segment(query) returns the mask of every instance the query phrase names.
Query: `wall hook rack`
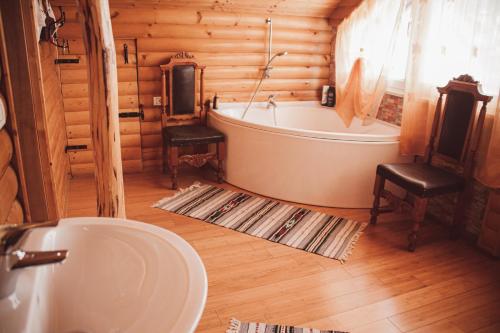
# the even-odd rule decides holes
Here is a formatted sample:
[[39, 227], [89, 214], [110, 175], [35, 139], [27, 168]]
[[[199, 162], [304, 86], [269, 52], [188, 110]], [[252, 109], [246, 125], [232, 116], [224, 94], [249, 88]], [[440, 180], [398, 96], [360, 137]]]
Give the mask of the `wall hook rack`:
[[59, 38], [57, 33], [58, 29], [64, 26], [65, 22], [65, 13], [62, 7], [59, 7], [60, 17], [56, 19], [49, 15], [49, 12], [44, 5], [45, 21], [45, 25], [42, 29], [40, 36], [40, 41], [47, 41], [59, 48], [63, 49], [63, 53], [69, 53], [69, 44], [68, 40]]

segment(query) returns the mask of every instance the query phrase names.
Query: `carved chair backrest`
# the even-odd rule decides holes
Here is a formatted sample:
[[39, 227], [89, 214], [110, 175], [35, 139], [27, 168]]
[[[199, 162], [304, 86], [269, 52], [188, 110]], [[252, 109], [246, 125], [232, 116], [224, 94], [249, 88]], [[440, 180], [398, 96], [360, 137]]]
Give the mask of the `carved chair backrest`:
[[[161, 87], [162, 91], [161, 95], [162, 123], [162, 127], [165, 127], [169, 121], [192, 121], [202, 123], [206, 123], [206, 111], [204, 107], [204, 72], [205, 66], [199, 64], [191, 54], [185, 52], [181, 52], [172, 57], [168, 63], [160, 66], [161, 74]], [[199, 94], [198, 101], [196, 96], [197, 89]], [[200, 85], [196, 87], [197, 81]]]
[[[434, 156], [462, 168], [464, 176], [467, 178], [471, 176], [474, 157], [478, 148], [486, 113], [486, 105], [493, 97], [482, 94], [480, 84], [468, 75], [462, 75], [457, 78], [450, 80], [446, 86], [437, 88], [440, 95], [436, 107], [426, 158], [427, 163], [431, 163]], [[478, 101], [483, 103], [478, 114], [477, 110]], [[443, 95], [447, 95], [444, 108], [442, 106]]]

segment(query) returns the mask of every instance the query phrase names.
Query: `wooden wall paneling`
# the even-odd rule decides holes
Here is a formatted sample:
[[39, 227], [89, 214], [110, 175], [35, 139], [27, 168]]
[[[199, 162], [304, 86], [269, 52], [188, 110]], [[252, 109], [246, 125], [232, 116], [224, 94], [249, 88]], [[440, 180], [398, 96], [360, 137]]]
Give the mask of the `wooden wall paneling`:
[[70, 151], [69, 154], [70, 159], [73, 164], [86, 164], [93, 163], [94, 159], [94, 155], [93, 151], [87, 150], [77, 150], [75, 151]]
[[494, 256], [500, 257], [500, 189], [495, 190], [491, 190], [489, 195], [488, 202], [484, 215], [481, 228], [480, 235], [478, 242], [479, 247], [483, 249]]
[[[257, 66], [214, 66], [206, 69], [205, 74], [206, 80], [237, 79], [251, 79], [255, 80], [261, 77], [261, 69]], [[272, 79], [328, 79], [329, 75], [329, 68], [326, 66], [320, 66], [314, 67], [310, 66], [294, 67], [281, 66], [273, 69], [272, 74]], [[146, 76], [149, 73], [145, 73]]]
[[[269, 95], [274, 95], [278, 100], [287, 101], [307, 101], [316, 100], [321, 97], [321, 93], [317, 90], [298, 90], [296, 91], [261, 91], [255, 96], [255, 101], [259, 102], [266, 101]], [[248, 101], [251, 97], [252, 92], [229, 92], [221, 95], [220, 100], [224, 102], [235, 102]]]
[[43, 97], [45, 118], [48, 136], [48, 151], [58, 213], [59, 217], [65, 216], [67, 192], [69, 185], [69, 177], [70, 171], [69, 164], [69, 160], [65, 150], [67, 143], [67, 134], [65, 130], [65, 117], [59, 70], [55, 62], [58, 56], [57, 48], [51, 44], [46, 42], [38, 44], [40, 57], [41, 72], [43, 83], [42, 89]]
[[79, 163], [81, 164], [76, 163], [72, 163], [70, 164], [71, 170], [71, 172], [73, 176], [80, 176], [85, 175], [94, 174], [95, 170], [95, 166], [94, 163]]
[[7, 217], [5, 221], [6, 224], [20, 224], [24, 222], [24, 214], [22, 206], [18, 200], [14, 200], [10, 209]]
[[[23, 191], [19, 191], [18, 179], [15, 179], [15, 185], [8, 185], [8, 168], [11, 168], [11, 163], [16, 163], [13, 159], [14, 146], [11, 138], [7, 130], [10, 124], [10, 116], [7, 111], [7, 124], [0, 131], [0, 224], [4, 223], [9, 224], [18, 224], [24, 222], [24, 214], [22, 206], [16, 198], [18, 196], [23, 199], [25, 198]], [[3, 76], [4, 72], [8, 72], [7, 68], [3, 69], [4, 61], [4, 53], [0, 52], [0, 96], [3, 104], [7, 107], [7, 102], [10, 98], [5, 98], [5, 93], [8, 89], [6, 80], [7, 76]], [[0, 13], [0, 51], [4, 51], [5, 40], [3, 34], [3, 24]], [[19, 143], [20, 142], [16, 141], [16, 149], [19, 155], [20, 150]], [[13, 187], [16, 188], [16, 194], [12, 194]], [[22, 166], [18, 165], [18, 169], [22, 170]], [[12, 202], [9, 208], [9, 203], [12, 199]], [[3, 217], [7, 213], [5, 221]], [[5, 208], [7, 211], [2, 213]]]
[[[153, 6], [160, 6], [178, 10], [180, 11], [189, 9], [201, 11], [208, 10], [216, 10], [225, 13], [244, 12], [250, 14], [257, 14], [266, 13], [270, 15], [278, 14], [283, 15], [291, 15], [309, 17], [329, 17], [338, 5], [345, 5], [353, 2], [353, 0], [311, 0], [307, 1], [301, 0], [283, 0], [276, 2], [266, 0], [248, 1], [249, 0], [226, 1], [220, 1], [206, 0], [202, 1], [198, 0], [194, 1], [162, 0], [112, 0], [110, 3], [112, 7], [121, 8], [143, 8]], [[71, 5], [73, 0], [56, 0], [52, 3], [59, 5]]]
[[0, 131], [0, 175], [3, 175], [9, 164], [12, 158], [13, 154], [13, 149], [12, 142], [6, 129], [5, 128], [1, 130]]
[[[260, 67], [250, 66], [226, 66], [213, 66], [205, 68], [205, 79], [208, 80], [235, 79], [259, 79], [262, 73]], [[273, 79], [329, 79], [329, 66], [280, 66], [273, 69]], [[144, 66], [138, 68], [141, 82], [145, 81], [146, 82], [151, 81], [156, 82], [160, 82], [160, 70], [155, 66], [148, 67]], [[143, 87], [141, 91], [144, 91]]]
[[[9, 114], [14, 135], [13, 139], [16, 147], [17, 169], [21, 183], [22, 199], [26, 209], [26, 220], [32, 222], [45, 221], [58, 218], [57, 200], [50, 165], [51, 161], [48, 146], [49, 136], [44, 111], [43, 86], [43, 78], [41, 72], [41, 59], [38, 47], [38, 42], [34, 27], [34, 13], [30, 1], [12, 2], [0, 2], [2, 25], [2, 61], [4, 72], [3, 88], [9, 105]], [[7, 214], [12, 206], [7, 206]]]
[[[87, 83], [87, 73], [86, 68], [80, 68], [76, 67], [74, 68], [65, 68], [61, 71], [62, 75], [62, 84], [83, 83]], [[132, 82], [137, 79], [137, 73], [135, 67], [118, 67], [118, 78], [119, 82]]]
[[[235, 54], [198, 52], [194, 56], [208, 66], [258, 66], [263, 67], [266, 62], [267, 55], [263, 53], [240, 53], [235, 56]], [[330, 54], [290, 54], [276, 59], [273, 63], [274, 66], [328, 66], [330, 62]], [[160, 64], [167, 63], [170, 58], [176, 54], [176, 52], [160, 52], [139, 50], [138, 55], [138, 62], [139, 66], [159, 66]]]
[[[257, 13], [246, 10], [236, 10], [232, 12], [226, 12], [209, 9], [200, 10], [199, 8], [180, 8], [173, 6], [144, 6], [131, 8], [121, 7], [114, 2], [110, 11], [113, 23], [130, 24], [157, 24], [180, 25], [225, 26], [230, 27], [255, 27], [262, 28], [262, 19], [264, 16], [272, 18], [277, 30], [283, 27], [288, 28], [294, 28], [298, 30], [330, 31], [329, 15], [318, 17], [312, 17], [292, 15], [278, 15], [260, 11]], [[65, 10], [67, 22], [78, 22], [78, 14], [74, 4], [66, 4]], [[190, 3], [186, 1], [182, 5], [187, 5]]]
[[90, 120], [92, 135], [97, 193], [97, 215], [102, 216], [126, 218], [125, 203], [118, 116], [119, 110], [118, 96], [117, 63], [114, 40], [112, 33], [108, 0], [78, 0], [78, 5], [88, 63], [89, 104]]
[[335, 27], [337, 26], [355, 10], [359, 5], [362, 1], [363, 0], [342, 0], [334, 9], [331, 15], [330, 16], [330, 24]]
[[[75, 35], [70, 42], [70, 54], [64, 57], [73, 58], [77, 57], [81, 60], [81, 64], [67, 64], [61, 65], [61, 74], [62, 90], [64, 98], [66, 126], [69, 144], [73, 145], [86, 144], [89, 151], [93, 150], [90, 131], [88, 105], [87, 62], [80, 28], [79, 35]], [[117, 64], [119, 107], [119, 112], [139, 112], [138, 82], [137, 77], [136, 44], [134, 39], [115, 39]], [[121, 146], [135, 144], [136, 148], [140, 149], [140, 118], [120, 118]], [[88, 158], [89, 154], [84, 151], [74, 151], [70, 160], [71, 164], [82, 163], [86, 165], [79, 168], [71, 168], [73, 174], [92, 174], [93, 170], [90, 163], [84, 162], [80, 158], [76, 158], [80, 153]], [[122, 163], [124, 173], [141, 172], [142, 159], [133, 159], [134, 162]], [[128, 54], [128, 65], [124, 60], [124, 44], [127, 44]], [[130, 154], [123, 154], [122, 148], [122, 162], [126, 162], [130, 159]], [[132, 135], [136, 135], [132, 139], [128, 138]]]
[[[139, 101], [137, 64], [136, 57], [136, 52], [137, 48], [135, 39], [119, 39], [115, 38], [115, 43], [117, 46], [117, 61], [119, 66], [118, 71], [119, 96], [125, 97], [130, 95], [135, 101], [133, 107], [120, 107], [120, 112], [140, 112]], [[124, 172], [142, 172], [141, 136], [140, 132], [141, 124], [141, 117], [134, 117], [132, 118], [120, 118], [120, 127], [122, 154], [122, 160], [124, 163]], [[128, 63], [125, 63], [125, 44], [128, 51]]]
[[0, 190], [1, 196], [0, 205], [0, 224], [4, 224], [10, 212], [11, 207], [16, 198], [18, 191], [18, 187], [17, 176], [15, 172], [10, 165], [8, 166], [4, 173], [0, 177]]
[[[78, 97], [76, 98], [64, 98], [64, 102], [65, 112], [88, 111], [88, 97]], [[119, 107], [123, 109], [132, 108], [136, 107], [138, 104], [138, 96], [127, 95], [129, 96], [119, 96], [118, 101], [119, 103]]]
[[15, 172], [9, 164], [12, 158], [13, 148], [11, 140], [5, 128], [0, 131], [0, 224], [6, 223], [9, 224], [23, 223], [23, 211], [20, 203], [16, 200], [16, 196], [18, 193], [18, 184]]
[[[327, 17], [309, 17], [293, 15], [274, 15], [244, 11], [230, 13], [190, 7], [185, 2], [186, 8], [158, 5], [133, 8], [118, 5], [111, 8], [111, 13], [118, 65], [120, 107], [133, 109], [140, 104], [144, 105], [144, 119], [141, 123], [140, 134], [143, 164], [145, 168], [161, 166], [157, 152], [161, 147], [161, 137], [160, 108], [153, 105], [153, 97], [161, 95], [159, 65], [168, 62], [169, 58], [180, 51], [189, 51], [201, 62], [206, 65], [206, 99], [212, 98], [216, 91], [222, 101], [242, 102], [248, 101], [267, 60], [267, 41], [268, 27], [264, 20], [270, 15], [273, 20], [273, 53], [285, 50], [290, 54], [275, 59], [270, 79], [265, 81], [256, 99], [263, 102], [271, 93], [277, 96], [278, 101], [306, 101], [319, 99], [321, 86], [328, 83], [331, 59], [332, 28]], [[82, 98], [86, 93], [84, 67], [67, 65], [61, 67], [70, 142], [83, 142], [88, 129], [81, 122], [86, 116], [87, 104]], [[70, 52], [81, 57], [81, 64], [85, 64], [86, 60], [82, 53], [81, 29], [77, 25], [78, 15], [74, 8], [66, 7], [67, 23], [60, 31], [61, 35], [70, 40]], [[138, 40], [135, 48], [129, 43], [129, 60], [137, 63], [137, 73], [120, 62], [123, 58], [123, 43], [122, 39]], [[127, 100], [134, 88], [130, 83], [136, 77], [138, 100]], [[184, 121], [175, 124], [188, 123]], [[122, 135], [129, 133], [121, 131]]]
[[0, 131], [0, 224], [6, 223], [13, 224], [22, 223], [24, 215], [23, 210], [20, 204], [16, 199], [18, 192], [18, 180], [14, 170], [10, 165], [13, 155], [13, 146], [10, 137], [5, 128]]
[[[199, 24], [195, 25], [179, 24], [143, 23], [121, 23], [113, 22], [113, 32], [116, 38], [165, 38], [188, 39], [211, 39], [234, 40], [261, 41], [267, 39], [267, 28], [264, 26], [230, 26], [205, 25]], [[291, 41], [295, 42], [318, 43], [325, 43], [330, 44], [332, 37], [331, 31], [327, 30], [309, 29], [293, 29], [286, 27], [277, 27], [273, 31], [273, 40], [277, 42]], [[68, 39], [72, 39], [79, 38], [81, 34], [80, 28], [77, 23], [68, 22], [61, 32], [61, 37]]]
[[89, 112], [86, 110], [83, 111], [67, 112], [64, 113], [65, 121], [66, 125], [71, 125], [88, 124], [89, 122]]
[[[79, 98], [88, 96], [88, 83], [67, 83], [63, 85], [62, 92], [64, 98]], [[118, 83], [118, 93], [122, 96], [132, 96], [135, 98], [137, 94], [137, 82], [122, 82], [124, 81]]]
[[[76, 138], [72, 139], [68, 138], [68, 145], [86, 145], [88, 150], [93, 150], [93, 146], [92, 141], [90, 138]], [[93, 172], [89, 173], [92, 174], [93, 174]]]
[[82, 124], [80, 125], [70, 125], [66, 126], [67, 133], [68, 139], [83, 138], [90, 138], [90, 125], [88, 124]]
[[[261, 41], [266, 39], [249, 41], [247, 40], [236, 40], [216, 39], [192, 39], [164, 38], [151, 38], [138, 38], [138, 48], [141, 50], [147, 50], [153, 52], [177, 52], [186, 51], [194, 53], [204, 53], [216, 51], [222, 53], [267, 53], [267, 45]], [[287, 51], [291, 53], [306, 54], [327, 54], [330, 50], [330, 43], [313, 43], [301, 41], [289, 41], [281, 42], [273, 40], [273, 48], [274, 52]]]
[[[328, 84], [328, 79], [270, 79], [263, 81], [260, 91], [285, 91], [308, 90], [319, 90], [322, 85]], [[205, 82], [205, 90], [207, 93], [224, 92], [253, 92], [258, 82], [254, 79], [213, 80], [206, 79]], [[161, 83], [154, 81], [149, 81], [145, 82], [141, 82], [141, 92], [145, 95], [157, 95], [161, 90]]]
[[85, 98], [64, 98], [64, 103], [65, 113], [70, 112], [83, 111], [87, 111], [88, 113], [88, 98], [84, 97]]

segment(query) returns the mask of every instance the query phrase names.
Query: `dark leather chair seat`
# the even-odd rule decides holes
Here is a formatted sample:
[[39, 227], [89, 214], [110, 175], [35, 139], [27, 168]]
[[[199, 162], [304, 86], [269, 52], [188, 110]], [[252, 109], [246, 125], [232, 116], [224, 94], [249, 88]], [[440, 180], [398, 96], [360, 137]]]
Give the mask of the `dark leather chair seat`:
[[411, 193], [421, 197], [431, 197], [437, 195], [462, 191], [465, 184], [465, 180], [461, 177], [438, 168], [426, 164], [416, 163], [411, 164], [380, 164], [377, 168], [377, 173], [388, 180], [402, 187]]
[[224, 141], [224, 134], [215, 129], [199, 125], [188, 125], [186, 126], [177, 126], [167, 127], [163, 128], [164, 139], [168, 145], [177, 146], [181, 146], [197, 144], [207, 144], [220, 142]]

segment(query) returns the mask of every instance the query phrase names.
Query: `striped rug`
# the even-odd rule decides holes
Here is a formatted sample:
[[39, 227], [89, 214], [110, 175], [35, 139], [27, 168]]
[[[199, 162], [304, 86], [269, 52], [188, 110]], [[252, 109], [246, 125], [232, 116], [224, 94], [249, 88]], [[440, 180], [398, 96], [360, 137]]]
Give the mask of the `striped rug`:
[[342, 261], [346, 260], [366, 224], [340, 217], [333, 216], [269, 199], [232, 191], [209, 185], [202, 185], [197, 183], [186, 189], [180, 191], [172, 197], [165, 198], [156, 203], [154, 207], [197, 219], [288, 246]]
[[329, 330], [323, 330], [281, 325], [277, 325], [261, 323], [249, 322], [241, 322], [235, 319], [232, 319], [229, 327], [226, 333], [348, 333], [346, 332], [337, 331]]

